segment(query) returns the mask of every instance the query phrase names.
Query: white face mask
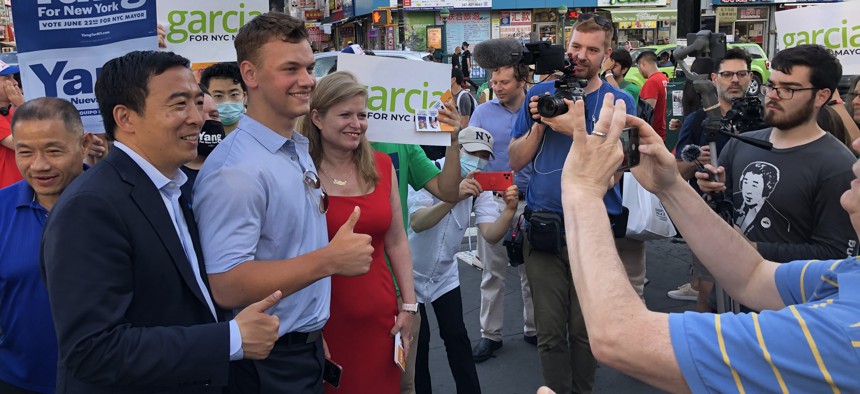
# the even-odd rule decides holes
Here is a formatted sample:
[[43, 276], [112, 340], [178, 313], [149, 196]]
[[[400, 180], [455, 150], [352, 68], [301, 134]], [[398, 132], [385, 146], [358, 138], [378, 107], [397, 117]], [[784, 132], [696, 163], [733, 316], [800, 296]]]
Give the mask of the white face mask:
[[461, 176], [465, 177], [471, 172], [475, 170], [482, 170], [486, 168], [489, 163], [488, 160], [483, 159], [461, 151], [460, 159], [461, 171]]

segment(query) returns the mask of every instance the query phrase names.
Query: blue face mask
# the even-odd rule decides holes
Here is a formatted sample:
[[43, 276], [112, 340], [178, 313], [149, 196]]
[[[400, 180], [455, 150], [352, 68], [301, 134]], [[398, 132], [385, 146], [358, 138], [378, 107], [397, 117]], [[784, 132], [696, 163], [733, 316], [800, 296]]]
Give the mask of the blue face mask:
[[243, 102], [237, 102], [229, 101], [227, 102], [217, 103], [216, 106], [218, 110], [221, 121], [225, 126], [231, 126], [237, 123], [239, 119], [240, 115], [244, 113], [244, 106]]
[[482, 170], [486, 168], [488, 164], [488, 160], [483, 159], [473, 155], [465, 153], [461, 151], [460, 158], [461, 171], [461, 175], [464, 177], [472, 171], [477, 170]]

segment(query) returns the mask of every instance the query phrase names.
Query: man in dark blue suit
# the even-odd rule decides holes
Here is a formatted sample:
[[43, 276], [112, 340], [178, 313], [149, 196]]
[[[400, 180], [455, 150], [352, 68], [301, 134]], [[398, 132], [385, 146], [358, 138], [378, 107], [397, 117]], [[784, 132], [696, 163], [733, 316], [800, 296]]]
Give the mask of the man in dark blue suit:
[[203, 95], [195, 81], [188, 60], [171, 52], [132, 52], [105, 64], [96, 84], [96, 94], [108, 137], [116, 142], [108, 157], [81, 176], [66, 189], [52, 211], [42, 240], [42, 264], [58, 338], [59, 352], [57, 393], [198, 393], [219, 392], [227, 385], [229, 360], [266, 358], [277, 337], [278, 319], [263, 313], [281, 297], [280, 290], [242, 311], [230, 322], [222, 320], [209, 291], [195, 221], [185, 198], [180, 195], [180, 187], [187, 179], [179, 167], [195, 158], [202, 121], [201, 112]]

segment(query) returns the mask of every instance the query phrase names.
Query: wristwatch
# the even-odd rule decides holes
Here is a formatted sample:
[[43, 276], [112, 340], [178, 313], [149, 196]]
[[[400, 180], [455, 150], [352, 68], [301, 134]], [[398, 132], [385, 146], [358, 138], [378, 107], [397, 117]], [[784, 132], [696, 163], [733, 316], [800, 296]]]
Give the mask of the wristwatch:
[[418, 303], [410, 304], [405, 303], [401, 305], [401, 311], [409, 313], [413, 315], [417, 314], [418, 310]]

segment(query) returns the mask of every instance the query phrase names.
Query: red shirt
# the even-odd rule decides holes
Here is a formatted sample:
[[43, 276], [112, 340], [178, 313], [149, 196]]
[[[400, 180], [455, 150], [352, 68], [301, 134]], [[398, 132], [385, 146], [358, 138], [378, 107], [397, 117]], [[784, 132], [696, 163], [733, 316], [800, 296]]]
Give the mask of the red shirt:
[[658, 71], [650, 76], [644, 84], [640, 92], [639, 100], [650, 99], [657, 99], [656, 104], [654, 107], [654, 113], [652, 126], [659, 135], [665, 140], [666, 136], [666, 109], [667, 87], [669, 80], [664, 73]]
[[[5, 146], [0, 145], [0, 188], [3, 188], [21, 180], [22, 176], [15, 162], [15, 153], [13, 149], [10, 149]], [[6, 116], [0, 115], [0, 141], [11, 135], [11, 119], [15, 110], [10, 108], [10, 113]]]

